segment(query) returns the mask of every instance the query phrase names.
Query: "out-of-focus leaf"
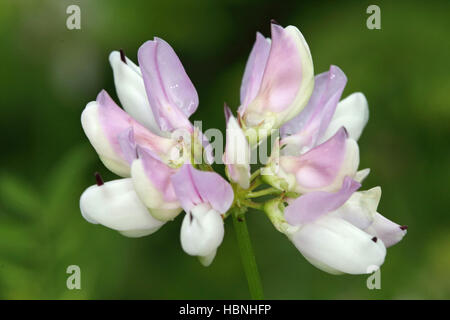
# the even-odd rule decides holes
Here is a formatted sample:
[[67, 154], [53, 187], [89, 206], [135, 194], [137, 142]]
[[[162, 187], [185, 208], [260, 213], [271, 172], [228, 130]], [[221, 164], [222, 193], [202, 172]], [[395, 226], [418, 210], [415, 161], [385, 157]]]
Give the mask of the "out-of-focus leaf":
[[19, 214], [27, 216], [34, 216], [41, 208], [41, 199], [32, 186], [30, 185], [24, 180], [9, 173], [4, 172], [0, 174], [0, 201], [1, 205]]
[[47, 204], [45, 213], [47, 216], [58, 215], [65, 220], [65, 212], [67, 207], [73, 208], [75, 204], [76, 199], [80, 196], [80, 190], [84, 175], [85, 172], [88, 166], [94, 160], [95, 153], [88, 149], [87, 145], [83, 144], [75, 147], [67, 152], [61, 159], [59, 159], [56, 165], [50, 173], [46, 185], [45, 191]]

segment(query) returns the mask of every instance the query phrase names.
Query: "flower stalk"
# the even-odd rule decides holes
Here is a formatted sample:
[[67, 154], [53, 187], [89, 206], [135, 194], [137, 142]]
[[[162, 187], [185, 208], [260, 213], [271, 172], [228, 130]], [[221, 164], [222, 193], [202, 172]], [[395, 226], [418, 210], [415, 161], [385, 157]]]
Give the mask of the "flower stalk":
[[251, 297], [251, 298], [255, 300], [259, 300], [264, 298], [262, 285], [260, 275], [258, 270], [255, 256], [253, 251], [247, 226], [245, 215], [241, 213], [239, 209], [233, 209], [232, 215], [233, 223], [237, 239], [242, 262], [247, 280]]

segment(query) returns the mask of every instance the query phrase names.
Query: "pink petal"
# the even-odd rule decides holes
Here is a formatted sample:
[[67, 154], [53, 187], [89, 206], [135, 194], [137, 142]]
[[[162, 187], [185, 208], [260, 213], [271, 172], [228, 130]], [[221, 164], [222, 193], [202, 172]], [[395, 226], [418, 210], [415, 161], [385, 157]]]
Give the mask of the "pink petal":
[[171, 202], [176, 201], [177, 199], [172, 183], [171, 177], [176, 171], [175, 169], [171, 168], [161, 161], [147, 149], [137, 146], [136, 148], [138, 157], [142, 160], [143, 166], [146, 174], [148, 178], [157, 189], [161, 191], [166, 201]]
[[[99, 108], [99, 118], [100, 124], [106, 135], [111, 145], [115, 152], [122, 155], [124, 159], [129, 159], [130, 155], [126, 155], [122, 149], [124, 142], [124, 138], [128, 133], [125, 131], [132, 129], [134, 136], [135, 143], [143, 146], [149, 149], [156, 154], [166, 154], [174, 142], [169, 139], [161, 137], [151, 132], [132, 118], [114, 102], [105, 90], [102, 90], [97, 97], [97, 101]], [[130, 151], [129, 148], [125, 148], [125, 152]]]
[[[284, 137], [291, 135], [298, 135], [298, 139], [301, 139], [302, 147], [312, 147], [317, 144], [320, 138], [324, 133], [329, 125], [346, 84], [347, 80], [346, 76], [340, 68], [332, 65], [329, 71], [320, 74], [315, 77], [315, 84], [313, 92], [307, 105], [303, 111], [297, 116], [285, 124], [281, 129], [281, 135]], [[293, 137], [287, 138], [291, 140]]]
[[303, 189], [312, 189], [323, 188], [331, 184], [338, 177], [342, 167], [346, 160], [347, 148], [346, 144], [347, 136], [345, 129], [341, 128], [332, 138], [302, 155], [296, 157], [290, 156], [285, 156], [280, 158], [280, 163], [284, 170], [295, 174], [298, 185]]
[[150, 104], [155, 115], [162, 130], [169, 131], [180, 128], [190, 127], [190, 123], [187, 118], [195, 111], [198, 105], [198, 96], [196, 91], [177, 55], [167, 42], [159, 38], [156, 38], [152, 41], [147, 41], [139, 48], [138, 55], [138, 59]]
[[192, 174], [193, 169], [191, 164], [184, 164], [171, 178], [175, 193], [182, 207], [186, 212], [190, 212], [193, 207], [204, 202], [199, 192], [196, 187], [193, 179]]
[[172, 182], [177, 196], [184, 210], [188, 212], [195, 206], [202, 203], [209, 203], [212, 208], [221, 213], [225, 213], [232, 204], [234, 196], [233, 191], [228, 182], [215, 172], [200, 171], [193, 168], [191, 164], [185, 164], [177, 173], [172, 176]]
[[294, 39], [280, 26], [276, 24], [271, 24], [272, 42], [269, 55], [258, 95], [266, 102], [265, 108], [273, 112], [278, 112], [288, 108], [295, 98], [300, 87], [302, 78], [301, 57]]
[[258, 31], [255, 42], [247, 62], [241, 85], [240, 94], [241, 107], [239, 108], [239, 112], [241, 115], [245, 111], [245, 107], [255, 98], [260, 88], [262, 79], [269, 55], [271, 45], [269, 40], [262, 35]]
[[208, 202], [215, 210], [221, 213], [225, 213], [231, 206], [234, 198], [234, 194], [232, 188], [229, 183], [218, 174], [214, 172], [202, 171], [192, 168], [192, 175], [193, 179], [198, 191], [203, 199]]
[[134, 136], [134, 132], [132, 127], [129, 127], [129, 128], [118, 134], [118, 142], [126, 161], [131, 165], [131, 164], [136, 157], [137, 156], [136, 149], [136, 144]]
[[350, 197], [361, 185], [349, 177], [345, 177], [344, 181], [340, 190], [334, 193], [319, 191], [308, 193], [301, 196], [291, 203], [285, 210], [285, 218], [288, 223], [292, 225], [297, 225], [311, 222], [313, 221], [322, 215], [328, 213], [337, 209], [345, 203]]

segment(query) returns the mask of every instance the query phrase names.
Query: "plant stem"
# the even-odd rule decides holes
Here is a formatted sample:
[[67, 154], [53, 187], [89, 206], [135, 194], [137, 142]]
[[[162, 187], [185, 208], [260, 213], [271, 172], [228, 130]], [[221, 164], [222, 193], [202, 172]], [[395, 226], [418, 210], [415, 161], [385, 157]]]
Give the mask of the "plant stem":
[[251, 244], [246, 222], [245, 215], [239, 215], [239, 210], [234, 210], [232, 214], [233, 218], [233, 222], [236, 234], [241, 257], [242, 262], [247, 280], [251, 297], [252, 299], [257, 300], [263, 299], [263, 290], [261, 281], [257, 266], [255, 256]]
[[283, 191], [273, 188], [266, 188], [268, 189], [259, 190], [261, 191], [249, 192], [246, 196], [246, 198], [254, 198], [263, 196], [273, 194], [281, 194], [282, 192]]
[[255, 171], [254, 171], [250, 178], [250, 181], [252, 181], [260, 175], [260, 171], [262, 170], [258, 169]]

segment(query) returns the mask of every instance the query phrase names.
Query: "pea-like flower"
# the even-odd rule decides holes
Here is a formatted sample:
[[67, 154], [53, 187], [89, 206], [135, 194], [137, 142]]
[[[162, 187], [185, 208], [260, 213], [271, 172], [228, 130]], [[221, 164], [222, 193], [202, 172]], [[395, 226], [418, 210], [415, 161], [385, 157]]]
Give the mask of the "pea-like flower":
[[362, 274], [372, 272], [383, 264], [386, 253], [386, 249], [400, 241], [406, 233], [407, 226], [401, 226], [387, 219], [377, 212], [377, 208], [381, 195], [381, 187], [376, 187], [366, 191], [354, 192], [362, 185], [346, 176], [340, 190], [336, 192], [325, 192], [321, 191], [309, 193], [296, 199], [290, 199], [288, 205], [273, 200], [267, 203], [265, 208], [268, 215], [278, 230], [286, 235], [309, 262], [323, 271], [334, 274], [348, 273], [353, 274]]
[[[245, 221], [248, 209], [264, 211], [276, 229], [286, 235], [304, 257], [317, 268], [333, 274], [367, 274], [384, 263], [387, 248], [397, 243], [405, 236], [407, 227], [396, 224], [377, 212], [381, 194], [381, 187], [358, 192], [370, 169], [359, 170], [359, 147], [357, 142], [368, 120], [368, 103], [363, 93], [354, 93], [340, 101], [347, 79], [340, 67], [332, 65], [329, 70], [314, 77], [312, 59], [307, 43], [298, 29], [292, 26], [284, 28], [272, 21], [270, 40], [258, 33], [243, 75], [237, 118], [225, 104], [226, 134], [225, 153], [210, 149], [209, 141], [188, 121], [199, 105], [198, 95], [178, 57], [168, 43], [159, 38], [143, 43], [138, 52], [139, 67], [126, 57], [122, 51], [113, 51], [109, 57], [113, 71], [116, 90], [123, 109], [102, 89], [96, 100], [88, 103], [81, 116], [82, 127], [104, 165], [122, 178], [104, 183], [100, 175], [96, 173], [96, 184], [85, 190], [80, 199], [81, 214], [88, 222], [103, 225], [129, 237], [140, 237], [152, 234], [185, 211], [180, 232], [181, 247], [189, 255], [197, 257], [205, 267], [211, 264], [224, 237], [224, 220], [232, 217], [252, 297], [262, 299], [262, 291]], [[275, 141], [267, 164], [252, 172], [252, 151], [258, 150], [262, 141], [274, 134], [274, 129], [280, 129], [280, 135]], [[224, 162], [227, 180], [214, 171], [211, 161], [213, 151]]]
[[113, 71], [117, 94], [124, 107], [122, 110], [103, 89], [95, 101], [88, 103], [81, 116], [81, 120], [84, 131], [102, 161], [108, 169], [125, 179], [102, 183], [87, 189], [79, 200], [83, 215], [88, 221], [101, 224], [119, 231], [124, 235], [137, 236], [145, 235], [155, 231], [167, 221], [174, 219], [183, 209], [175, 194], [171, 178], [184, 163], [191, 161], [191, 145], [195, 138], [193, 127], [187, 118], [197, 109], [198, 99], [196, 91], [174, 51], [166, 42], [160, 39], [144, 43], [139, 52], [140, 67], [137, 66], [120, 51], [115, 51], [110, 54], [109, 58]]
[[295, 117], [306, 105], [314, 87], [314, 78], [312, 58], [309, 48], [301, 32], [295, 26], [282, 27], [273, 21], [271, 25], [272, 39], [267, 39], [257, 32], [256, 40], [247, 62], [240, 90], [240, 96], [241, 104], [238, 111], [244, 131], [248, 137], [251, 145], [255, 144], [271, 134], [273, 129], [278, 129], [286, 122]]
[[[337, 108], [338, 103], [347, 80], [345, 74], [337, 66], [331, 66], [329, 71], [316, 76], [314, 91], [305, 109], [295, 118], [281, 128], [282, 139], [276, 142], [267, 170], [265, 170], [267, 182], [280, 189], [302, 193], [318, 190], [329, 191], [335, 191], [339, 189], [345, 176], [349, 176], [360, 180], [367, 174], [367, 170], [357, 173], [359, 162], [359, 149], [356, 141], [359, 137], [368, 119], [368, 109], [366, 100], [362, 94], [354, 95], [342, 101], [341, 105]], [[336, 108], [339, 112], [334, 119]]]

